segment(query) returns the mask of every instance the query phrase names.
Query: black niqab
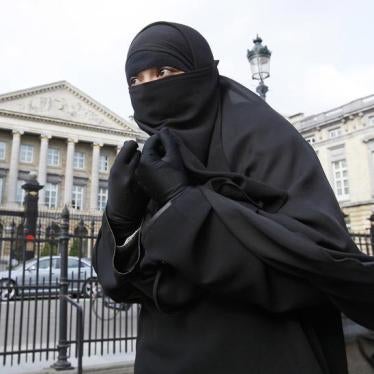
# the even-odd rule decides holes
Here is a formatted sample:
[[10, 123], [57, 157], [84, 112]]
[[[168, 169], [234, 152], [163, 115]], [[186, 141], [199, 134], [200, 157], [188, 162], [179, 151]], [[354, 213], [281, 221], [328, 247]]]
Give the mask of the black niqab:
[[177, 67], [186, 73], [150, 82], [129, 88], [130, 97], [134, 110], [134, 119], [142, 129], [150, 135], [155, 133], [162, 127], [167, 126], [193, 153], [201, 162], [205, 165], [211, 135], [216, 119], [219, 106], [218, 70], [208, 43], [198, 32], [186, 26], [174, 23], [156, 22], [141, 30], [130, 45], [126, 63], [126, 74], [128, 82], [132, 76], [147, 68], [167, 66]]

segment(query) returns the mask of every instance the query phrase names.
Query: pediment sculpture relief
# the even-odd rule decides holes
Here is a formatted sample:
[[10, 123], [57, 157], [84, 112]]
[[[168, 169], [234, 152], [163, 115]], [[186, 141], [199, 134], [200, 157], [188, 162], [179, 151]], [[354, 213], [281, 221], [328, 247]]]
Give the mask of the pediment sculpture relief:
[[65, 97], [38, 96], [25, 99], [17, 103], [17, 110], [24, 112], [33, 114], [48, 115], [52, 117], [64, 118], [70, 120], [86, 122], [87, 123], [104, 124], [105, 120], [100, 115], [83, 103], [77, 100], [72, 100]]

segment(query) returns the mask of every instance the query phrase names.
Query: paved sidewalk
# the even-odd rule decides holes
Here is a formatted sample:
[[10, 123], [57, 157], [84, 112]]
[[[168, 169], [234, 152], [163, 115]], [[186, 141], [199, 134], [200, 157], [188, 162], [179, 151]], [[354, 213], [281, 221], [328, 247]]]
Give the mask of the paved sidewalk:
[[[129, 363], [125, 362], [126, 363], [122, 363], [95, 365], [91, 366], [87, 365], [83, 367], [83, 373], [92, 374], [134, 374], [133, 367], [133, 363]], [[54, 374], [58, 373], [75, 374], [77, 373], [77, 369], [70, 370], [64, 371], [57, 371], [53, 369], [48, 368], [44, 369], [41, 369], [37, 371], [27, 371], [19, 374]]]
[[[88, 374], [133, 374], [133, 365], [135, 357], [135, 352], [126, 353], [108, 354], [93, 356], [83, 356], [83, 373]], [[59, 372], [49, 367], [57, 360], [53, 360], [31, 363], [31, 358], [28, 356], [28, 362], [24, 362], [19, 365], [15, 363], [11, 366], [9, 361], [6, 366], [0, 366], [0, 372], [6, 374], [76, 374], [77, 360], [73, 356], [68, 359], [74, 369]], [[358, 350], [357, 343], [353, 338], [354, 334], [347, 340], [346, 349], [348, 358], [349, 374], [374, 374], [374, 369], [369, 366]], [[374, 353], [374, 347], [368, 345], [368, 352]]]
[[[122, 354], [110, 354], [98, 355], [89, 357], [85, 356], [83, 358], [83, 373], [106, 374], [133, 374], [133, 366], [135, 358], [135, 353], [124, 353]], [[23, 362], [20, 364], [15, 363], [11, 366], [9, 362], [6, 366], [0, 366], [0, 373], [9, 374], [64, 374], [62, 373], [73, 374], [77, 373], [77, 359], [71, 356], [68, 360], [74, 369], [58, 371], [49, 367], [57, 360], [40, 361], [42, 362], [37, 361], [33, 363], [28, 358], [28, 362]]]

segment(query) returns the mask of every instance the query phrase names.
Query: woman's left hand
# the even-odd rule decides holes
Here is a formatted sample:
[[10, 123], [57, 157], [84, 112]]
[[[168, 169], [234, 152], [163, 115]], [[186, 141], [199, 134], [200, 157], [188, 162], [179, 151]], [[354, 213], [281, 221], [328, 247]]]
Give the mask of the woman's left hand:
[[150, 197], [161, 204], [163, 204], [183, 191], [189, 185], [187, 176], [179, 150], [178, 145], [174, 137], [167, 128], [162, 128], [159, 133], [153, 135], [145, 142], [139, 163], [135, 172], [135, 177], [138, 183]]

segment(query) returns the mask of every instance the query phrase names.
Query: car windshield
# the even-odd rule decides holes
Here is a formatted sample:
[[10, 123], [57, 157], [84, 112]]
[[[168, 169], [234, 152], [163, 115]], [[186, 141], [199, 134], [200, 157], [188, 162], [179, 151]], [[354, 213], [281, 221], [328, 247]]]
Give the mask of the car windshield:
[[[45, 268], [49, 267], [50, 261], [50, 259], [47, 255], [47, 259], [46, 257], [43, 257], [39, 258], [39, 267], [41, 268]], [[37, 263], [37, 261], [36, 257], [25, 262], [25, 266], [26, 270], [29, 266], [35, 265], [36, 267]], [[23, 268], [23, 263], [21, 262], [12, 269], [14, 270], [19, 270]], [[55, 258], [52, 258], [52, 264], [55, 264], [52, 266], [55, 266], [56, 260]]]
[[[19, 264], [14, 267], [13, 266], [13, 270], [17, 270], [22, 269], [23, 265], [23, 262], [20, 262]], [[31, 260], [27, 260], [25, 263], [25, 267], [26, 267], [33, 263], [34, 261], [35, 263], [35, 259], [29, 259]]]
[[[69, 268], [73, 267], [77, 267], [78, 269], [79, 265], [78, 258], [71, 258], [71, 256], [68, 260], [68, 266]], [[81, 258], [81, 267], [90, 267], [91, 265], [90, 258]], [[25, 262], [25, 268], [26, 268], [35, 262], [35, 266], [37, 262], [35, 258], [34, 258]], [[23, 265], [23, 263], [21, 262], [11, 269], [13, 270], [17, 270], [22, 269]], [[59, 268], [59, 262], [58, 265], [55, 264], [55, 267]], [[42, 262], [43, 258], [40, 258], [39, 261]], [[52, 262], [55, 263], [55, 261]]]

